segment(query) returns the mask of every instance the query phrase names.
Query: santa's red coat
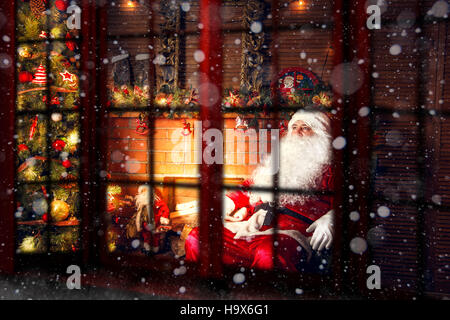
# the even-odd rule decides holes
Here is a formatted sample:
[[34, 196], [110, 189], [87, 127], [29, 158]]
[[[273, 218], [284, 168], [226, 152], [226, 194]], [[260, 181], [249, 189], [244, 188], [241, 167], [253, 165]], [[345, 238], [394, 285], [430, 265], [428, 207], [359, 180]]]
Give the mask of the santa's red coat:
[[[223, 263], [241, 267], [265, 269], [272, 269], [274, 262], [281, 268], [287, 271], [297, 271], [296, 267], [302, 260], [306, 260], [306, 252], [302, 249], [297, 241], [290, 236], [281, 234], [273, 235], [258, 235], [248, 239], [234, 239], [235, 234], [224, 227], [223, 236]], [[312, 221], [315, 221], [332, 209], [332, 195], [323, 194], [309, 197], [302, 204], [286, 205], [285, 207]], [[301, 232], [304, 236], [309, 237], [313, 235], [306, 232], [310, 224], [298, 217], [284, 214], [279, 214], [277, 220], [277, 230], [296, 230]], [[252, 182], [248, 180], [243, 183], [243, 190], [226, 195], [235, 202], [236, 209], [246, 207], [249, 213], [246, 220], [255, 212], [255, 208], [259, 203], [251, 205], [249, 201], [249, 194], [245, 189], [251, 186]], [[196, 228], [191, 231], [186, 240], [185, 247], [187, 261], [198, 261], [200, 253], [198, 240], [199, 236], [198, 229]], [[318, 191], [330, 191], [333, 189], [332, 184], [332, 176], [331, 167], [325, 167], [319, 186]], [[261, 227], [260, 232], [274, 227], [274, 220], [271, 225]], [[273, 259], [274, 255], [276, 250], [276, 259]]]
[[[162, 200], [155, 200], [153, 206], [153, 211], [155, 215], [155, 220], [154, 222], [156, 230], [161, 224], [160, 220], [162, 216], [168, 220], [170, 212], [166, 203]], [[146, 228], [147, 224], [144, 222], [142, 230], [142, 236], [144, 242], [149, 244], [153, 247], [158, 247], [161, 238], [161, 234], [150, 231]]]

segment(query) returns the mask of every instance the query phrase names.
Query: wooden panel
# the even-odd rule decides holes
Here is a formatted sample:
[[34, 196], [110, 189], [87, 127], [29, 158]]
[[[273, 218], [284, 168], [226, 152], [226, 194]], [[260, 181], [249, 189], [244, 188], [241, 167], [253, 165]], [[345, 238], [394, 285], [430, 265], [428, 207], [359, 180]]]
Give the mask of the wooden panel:
[[[417, 81], [419, 64], [418, 55], [416, 50], [415, 33], [413, 29], [405, 30], [399, 27], [387, 27], [377, 30], [373, 34], [373, 67], [372, 79], [373, 85], [373, 100], [375, 105], [396, 109], [413, 110], [417, 107], [418, 100], [417, 93]], [[396, 56], [398, 50], [402, 51]]]
[[147, 33], [149, 28], [149, 8], [147, 5], [137, 4], [133, 7], [128, 6], [128, 0], [119, 0], [112, 2], [110, 2], [107, 8], [107, 12], [108, 26], [107, 31], [109, 35], [134, 35]]
[[437, 143], [439, 144], [439, 151], [437, 155], [437, 165], [434, 169], [434, 179], [433, 190], [429, 193], [430, 202], [438, 206], [441, 205], [446, 207], [432, 211], [432, 216], [428, 220], [430, 225], [428, 231], [430, 238], [429, 246], [431, 254], [430, 259], [430, 264], [432, 271], [432, 279], [435, 292], [450, 292], [450, 208], [449, 210], [450, 203], [450, 117], [441, 117], [438, 125], [440, 128], [440, 136]]
[[372, 172], [374, 179], [374, 192], [381, 197], [387, 198], [393, 201], [406, 200], [415, 200], [419, 189], [417, 160], [418, 150], [417, 151], [418, 135], [417, 118], [412, 115], [402, 115], [400, 118], [396, 119], [391, 116], [379, 116], [376, 118], [375, 131], [373, 143], [373, 157], [374, 171]]
[[[390, 290], [396, 290], [407, 291], [416, 289], [418, 276], [417, 272], [418, 268], [418, 260], [417, 243], [415, 238], [417, 227], [416, 219], [417, 217], [417, 211], [415, 207], [409, 207], [397, 205], [381, 203], [375, 203], [372, 209], [375, 214], [372, 221], [367, 238], [372, 255], [372, 263], [378, 265], [381, 270], [382, 288]], [[385, 217], [381, 217], [376, 214], [377, 210], [381, 205], [389, 207], [389, 216]]]

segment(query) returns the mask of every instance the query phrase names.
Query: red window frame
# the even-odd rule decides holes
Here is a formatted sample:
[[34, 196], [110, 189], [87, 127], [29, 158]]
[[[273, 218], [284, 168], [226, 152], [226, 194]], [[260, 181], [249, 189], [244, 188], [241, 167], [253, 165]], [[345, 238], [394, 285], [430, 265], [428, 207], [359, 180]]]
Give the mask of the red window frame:
[[[106, 71], [101, 62], [106, 56], [106, 7], [96, 7], [95, 1], [82, 0], [82, 33], [84, 37], [82, 44], [82, 61], [90, 60], [95, 63], [95, 68], [89, 68], [83, 63], [81, 71], [88, 75], [89, 80], [82, 83], [82, 89], [86, 94], [82, 99], [82, 129], [81, 140], [90, 147], [84, 149], [82, 156], [85, 160], [81, 173], [81, 182], [100, 181], [94, 173], [98, 171], [96, 153], [105, 154], [105, 135], [96, 135], [96, 128], [106, 126], [105, 119], [102, 115], [107, 101], [106, 93], [103, 89], [106, 82]], [[333, 33], [334, 65], [341, 64], [350, 52], [349, 48], [357, 47], [357, 56], [367, 61], [362, 66], [365, 74], [369, 74], [369, 48], [368, 33], [365, 27], [365, 11], [363, 3], [346, 3], [342, 0], [336, 0], [334, 4], [335, 22]], [[332, 281], [337, 292], [344, 289], [343, 283], [350, 279], [357, 279], [359, 289], [365, 289], [364, 257], [356, 257], [349, 254], [348, 242], [353, 236], [364, 233], [364, 222], [353, 228], [347, 228], [346, 220], [342, 216], [344, 190], [335, 188], [335, 202], [338, 219], [336, 225], [337, 240], [334, 245], [333, 256], [333, 274], [324, 281]], [[221, 229], [221, 201], [212, 201], [212, 197], [201, 197], [200, 227], [201, 252], [204, 253], [198, 266], [198, 275], [205, 278], [220, 279], [222, 275], [233, 272], [232, 268], [222, 266], [220, 250], [222, 241]], [[13, 189], [15, 180], [14, 143], [9, 144], [3, 143], [5, 158], [0, 164], [0, 171], [5, 173], [0, 181], [0, 251], [0, 271], [11, 272], [15, 271], [14, 224], [14, 192], [4, 192]], [[100, 249], [104, 243], [104, 237], [98, 237], [93, 211], [98, 217], [106, 206], [106, 183], [99, 187], [84, 182], [80, 191], [82, 195], [82, 263], [88, 263], [96, 260], [96, 255], [104, 265], [117, 266], [117, 261]], [[201, 49], [209, 59], [205, 59], [201, 64], [200, 69], [206, 76], [202, 81], [210, 80], [222, 88], [221, 70], [216, 65], [221, 66], [221, 38], [216, 34], [222, 34], [221, 25], [211, 22], [221, 4], [221, 0], [201, 0], [201, 20], [204, 26], [200, 36]], [[14, 73], [15, 60], [8, 69], [0, 69], [0, 91], [8, 93], [3, 105], [5, 116], [0, 116], [0, 127], [7, 130], [2, 130], [0, 142], [14, 141], [15, 80]], [[222, 185], [214, 181], [222, 181], [222, 165], [218, 164], [209, 165], [202, 163], [200, 169], [201, 175], [200, 194], [222, 194]], [[7, 23], [1, 27], [2, 34], [10, 36], [11, 42], [0, 42], [0, 50], [14, 58], [15, 53], [15, 2], [0, 2], [0, 9], [7, 18]], [[342, 105], [336, 105], [338, 119], [343, 119], [350, 114], [356, 114], [360, 106], [368, 105], [370, 97], [370, 84], [367, 76], [363, 86], [352, 101], [344, 101]], [[201, 106], [201, 120], [209, 119], [213, 128], [222, 129], [222, 116], [219, 103], [211, 107]], [[333, 135], [338, 136], [348, 129], [348, 134], [369, 137], [368, 127], [359, 121], [357, 128], [344, 128], [345, 122], [337, 121], [333, 127]], [[139, 259], [128, 259], [126, 265], [151, 269], [158, 269], [168, 262], [156, 258], [149, 267], [149, 258]], [[345, 159], [342, 151], [335, 153], [334, 173], [336, 186], [344, 185], [344, 176], [342, 172], [342, 163]], [[309, 275], [300, 280], [314, 287], [325, 279]], [[273, 37], [277, 39], [278, 14], [275, 9], [272, 14], [273, 18]], [[278, 53], [273, 44], [273, 69], [278, 72]], [[261, 279], [277, 278], [277, 272], [261, 272]], [[299, 281], [299, 275], [286, 275], [290, 281]], [[351, 268], [344, 275], [343, 268], [345, 260]], [[367, 210], [363, 201], [364, 197], [360, 197], [360, 210]], [[343, 30], [347, 22], [353, 27], [350, 32]], [[98, 103], [101, 107], [101, 111], [97, 113], [93, 107]], [[344, 99], [336, 91], [335, 100]], [[276, 8], [278, 1], [272, 0], [272, 7]], [[359, 13], [351, 16], [347, 14], [352, 10]], [[367, 194], [367, 190], [363, 188], [360, 194]], [[97, 51], [98, 58], [91, 60]], [[355, 146], [353, 141], [349, 141], [350, 146]], [[338, 39], [348, 39], [347, 43]], [[358, 150], [368, 150], [359, 146]], [[209, 67], [215, 65], [214, 71]]]

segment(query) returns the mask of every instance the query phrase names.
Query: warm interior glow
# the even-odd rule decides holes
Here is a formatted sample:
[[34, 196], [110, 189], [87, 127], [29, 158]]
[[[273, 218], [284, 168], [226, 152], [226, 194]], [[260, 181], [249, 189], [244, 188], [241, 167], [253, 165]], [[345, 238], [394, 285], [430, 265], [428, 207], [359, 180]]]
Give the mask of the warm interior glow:
[[293, 3], [296, 9], [299, 10], [305, 10], [306, 8], [306, 3], [307, 5], [306, 1], [300, 0], [296, 1], [293, 2]]
[[135, 1], [131, 0], [129, 0], [127, 4], [129, 7], [135, 7], [136, 6]]

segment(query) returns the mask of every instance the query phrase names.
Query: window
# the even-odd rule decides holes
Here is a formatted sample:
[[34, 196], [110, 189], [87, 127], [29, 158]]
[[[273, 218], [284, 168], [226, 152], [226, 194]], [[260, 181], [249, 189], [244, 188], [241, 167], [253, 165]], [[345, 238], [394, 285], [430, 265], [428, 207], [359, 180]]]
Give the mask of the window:
[[[175, 262], [186, 254], [185, 241], [189, 236], [204, 237], [195, 264], [203, 274], [222, 276], [222, 266], [236, 270], [241, 266], [230, 261], [220, 249], [223, 240], [220, 234], [223, 200], [226, 194], [238, 191], [258, 165], [273, 148], [271, 141], [277, 142], [280, 128], [285, 131], [291, 115], [300, 108], [314, 104], [332, 114], [332, 92], [328, 85], [334, 60], [333, 29], [325, 17], [332, 15], [333, 7], [328, 3], [322, 20], [310, 23], [306, 8], [296, 3], [282, 4], [260, 1], [226, 1], [218, 7], [194, 1], [187, 1], [175, 6], [164, 2], [122, 2], [105, 7], [107, 23], [103, 60], [103, 75], [108, 89], [103, 93], [104, 117], [102, 123], [105, 156], [102, 163], [103, 189], [107, 193], [105, 218], [106, 252], [103, 258], [111, 263], [128, 264], [157, 264], [169, 257]], [[135, 210], [142, 195], [150, 195], [147, 211], [155, 211], [146, 217]], [[332, 198], [332, 190], [317, 190], [313, 187], [302, 190], [307, 194]], [[169, 213], [170, 223], [167, 227], [160, 222], [160, 199]], [[317, 263], [315, 274], [331, 273], [329, 256], [324, 263]], [[221, 37], [211, 40], [206, 30], [220, 33]], [[274, 184], [269, 185], [258, 187], [270, 193], [274, 192]], [[320, 7], [312, 4], [313, 13], [319, 16]], [[312, 43], [296, 54], [303, 42]], [[222, 21], [215, 19], [218, 14], [220, 9]], [[206, 20], [210, 10], [213, 21]], [[304, 67], [292, 67], [294, 61]], [[171, 229], [162, 234], [161, 228]], [[210, 46], [203, 44], [212, 41]]]
[[[45, 254], [67, 252], [77, 252], [80, 248], [80, 156], [81, 152], [80, 137], [80, 89], [79, 85], [81, 57], [79, 51], [81, 47], [79, 30], [75, 27], [69, 28], [67, 9], [67, 2], [50, 3], [48, 7], [43, 1], [32, 1], [29, 3], [19, 2], [17, 9], [16, 59], [17, 63], [16, 136], [17, 149], [16, 162], [16, 209], [14, 214], [16, 221], [16, 248], [18, 254]], [[78, 8], [79, 3], [72, 2], [73, 8]]]
[[[381, 268], [383, 293], [405, 292], [418, 295], [448, 292], [448, 269], [447, 146], [447, 41], [448, 19], [433, 2], [393, 1], [383, 5], [382, 30], [367, 30], [365, 4], [322, 0], [300, 1], [119, 1], [92, 4], [88, 1], [72, 1], [73, 10], [68, 10], [68, 1], [35, 1], [1, 4], [0, 27], [5, 31], [0, 44], [0, 86], [5, 94], [5, 107], [0, 118], [2, 132], [0, 160], [4, 177], [1, 182], [0, 268], [10, 271], [28, 261], [57, 263], [59, 257], [71, 261], [107, 265], [141, 267], [181, 275], [233, 279], [238, 286], [243, 276], [265, 279], [288, 279], [290, 284], [309, 284], [317, 293], [319, 280], [333, 290], [341, 288], [376, 295], [366, 289], [367, 267], [373, 264]], [[250, 202], [251, 195], [281, 203], [292, 193], [333, 203], [336, 216], [334, 228], [336, 234], [330, 256], [321, 256], [314, 270], [285, 271], [279, 261], [285, 247], [279, 237], [285, 236], [279, 213], [273, 217], [275, 233], [267, 232], [266, 269], [240, 258], [251, 245], [232, 247], [236, 228], [223, 228], [224, 211], [232, 200], [233, 218], [271, 208], [246, 205], [237, 208], [238, 196]], [[335, 190], [311, 187], [284, 190], [283, 169], [259, 186], [252, 172], [262, 167], [264, 156], [275, 151], [290, 128], [306, 136], [312, 128], [303, 122], [287, 128], [290, 118], [298, 109], [313, 105], [331, 115], [333, 160], [330, 164]], [[72, 17], [81, 21], [80, 29], [65, 23]], [[189, 254], [193, 261], [184, 261]]]

